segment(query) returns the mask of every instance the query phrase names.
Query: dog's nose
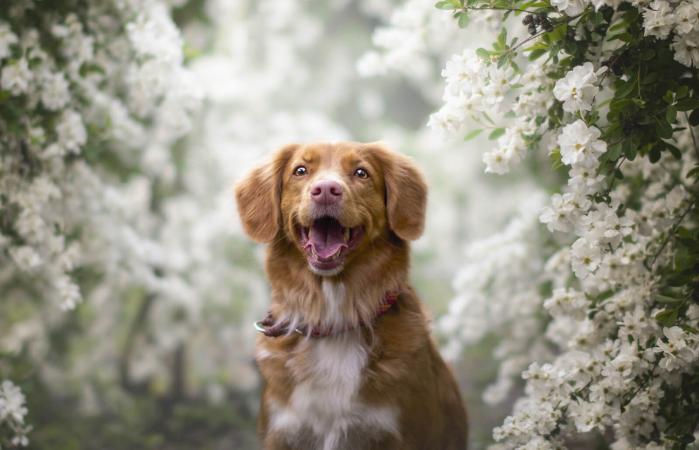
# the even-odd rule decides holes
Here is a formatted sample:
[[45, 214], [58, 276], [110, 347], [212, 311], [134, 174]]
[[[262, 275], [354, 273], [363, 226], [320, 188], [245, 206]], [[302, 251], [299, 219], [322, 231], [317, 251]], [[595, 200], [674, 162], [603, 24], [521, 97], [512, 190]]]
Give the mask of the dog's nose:
[[316, 203], [325, 204], [333, 204], [338, 202], [342, 196], [342, 187], [338, 182], [331, 180], [322, 180], [317, 182], [312, 186], [311, 193], [311, 197]]

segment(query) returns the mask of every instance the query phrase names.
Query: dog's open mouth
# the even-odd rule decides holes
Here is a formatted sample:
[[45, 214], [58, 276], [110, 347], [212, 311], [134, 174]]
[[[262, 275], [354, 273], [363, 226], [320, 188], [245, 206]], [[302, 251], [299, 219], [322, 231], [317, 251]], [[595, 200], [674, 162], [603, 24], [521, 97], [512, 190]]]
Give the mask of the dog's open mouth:
[[334, 271], [342, 266], [348, 253], [357, 247], [364, 233], [363, 227], [345, 227], [336, 219], [332, 217], [323, 217], [314, 220], [309, 228], [300, 226], [300, 243], [306, 253], [307, 259], [312, 268], [320, 272]]

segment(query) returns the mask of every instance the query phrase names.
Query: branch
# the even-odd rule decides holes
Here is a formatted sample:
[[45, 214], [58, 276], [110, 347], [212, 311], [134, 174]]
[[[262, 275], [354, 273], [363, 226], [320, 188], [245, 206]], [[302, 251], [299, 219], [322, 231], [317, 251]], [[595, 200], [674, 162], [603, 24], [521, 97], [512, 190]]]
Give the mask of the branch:
[[669, 242], [671, 238], [676, 234], [677, 229], [684, 219], [689, 212], [694, 208], [697, 199], [694, 199], [681, 215], [677, 221], [673, 225], [671, 229], [666, 237], [663, 241], [660, 247], [653, 256], [649, 264], [647, 259], [643, 262], [647, 270], [652, 271], [652, 267], [656, 261], [659, 256], [665, 248]]

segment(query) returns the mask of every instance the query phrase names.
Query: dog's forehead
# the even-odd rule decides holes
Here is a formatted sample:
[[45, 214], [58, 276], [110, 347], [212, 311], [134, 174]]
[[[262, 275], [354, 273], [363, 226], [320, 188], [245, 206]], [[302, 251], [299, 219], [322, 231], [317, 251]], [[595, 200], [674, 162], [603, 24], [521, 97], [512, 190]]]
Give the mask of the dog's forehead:
[[314, 163], [324, 167], [342, 166], [346, 164], [354, 164], [365, 159], [364, 158], [366, 151], [361, 144], [352, 142], [329, 142], [325, 143], [320, 143], [306, 144], [298, 149], [298, 158], [308, 163]]

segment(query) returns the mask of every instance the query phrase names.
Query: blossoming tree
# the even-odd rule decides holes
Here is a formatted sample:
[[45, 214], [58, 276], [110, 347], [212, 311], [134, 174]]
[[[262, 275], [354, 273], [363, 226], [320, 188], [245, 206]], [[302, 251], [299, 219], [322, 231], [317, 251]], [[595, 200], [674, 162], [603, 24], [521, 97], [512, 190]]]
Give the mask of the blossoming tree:
[[[68, 0], [47, 3], [17, 2], [3, 6], [0, 15], [0, 284], [3, 294], [0, 317], [2, 348], [0, 370], [5, 376], [19, 366], [13, 356], [22, 355], [36, 362], [38, 370], [52, 371], [46, 359], [51, 350], [50, 337], [60, 329], [70, 327], [71, 316], [60, 310], [73, 310], [86, 294], [123, 292], [125, 285], [142, 286], [151, 292], [158, 292], [158, 265], [154, 234], [160, 219], [157, 207], [150, 203], [157, 189], [170, 190], [175, 182], [175, 161], [170, 147], [190, 129], [190, 117], [198, 105], [197, 90], [185, 68], [180, 35], [171, 18], [169, 7], [162, 1], [137, 2], [107, 1], [81, 8], [78, 2]], [[0, 390], [0, 446], [26, 446], [25, 397], [11, 381], [5, 379]], [[62, 385], [68, 370], [53, 370], [55, 383]]]
[[698, 424], [699, 362], [699, 153], [697, 130], [699, 123], [699, 7], [695, 1], [572, 1], [443, 0], [435, 7], [449, 11], [463, 28], [483, 9], [501, 15], [501, 30], [491, 47], [466, 49], [450, 58], [442, 73], [446, 83], [443, 106], [430, 118], [430, 126], [469, 140], [484, 131], [497, 143], [483, 155], [486, 173], [505, 174], [522, 163], [554, 193], [538, 217], [546, 232], [530, 216], [517, 219], [503, 235], [473, 244], [455, 286], [459, 292], [441, 326], [456, 348], [493, 332], [503, 337], [495, 355], [502, 360], [499, 380], [485, 392], [487, 401], [503, 401], [519, 376], [526, 381], [524, 395], [516, 401], [512, 414], [493, 432], [498, 448], [553, 449], [574, 441], [607, 440], [616, 448], [684, 448], [693, 441]]
[[[416, 250], [423, 290], [435, 285], [443, 293], [456, 253], [448, 251], [460, 235], [463, 185], [452, 182], [467, 170], [479, 172], [477, 155], [465, 153], [446, 160], [433, 157], [440, 147], [430, 131], [393, 122], [389, 116], [391, 108], [428, 114], [433, 105], [412, 104], [409, 97], [428, 86], [421, 82], [390, 96], [380, 86], [360, 81], [354, 71], [357, 49], [345, 37], [385, 14], [374, 0], [356, 6], [341, 2], [318, 2], [328, 8], [319, 13], [309, 4], [275, 1], [138, 2], [120, 1], [91, 2], [86, 10], [80, 1], [63, 0], [55, 2], [25, 2], [0, 11], [0, 119], [2, 146], [0, 178], [0, 381], [7, 379], [0, 391], [0, 446], [54, 446], [58, 437], [69, 445], [163, 448], [162, 438], [177, 448], [194, 448], [200, 443], [180, 438], [189, 425], [198, 430], [187, 438], [214, 441], [232, 438], [237, 448], [254, 448], [254, 416], [256, 379], [252, 353], [255, 333], [250, 324], [262, 314], [268, 299], [257, 252], [237, 227], [230, 188], [234, 180], [274, 148], [291, 140], [384, 139], [397, 150], [409, 152], [423, 161], [434, 179], [430, 234]], [[346, 11], [353, 8], [356, 23], [345, 21]], [[485, 197], [474, 180], [474, 197]], [[432, 75], [431, 90], [437, 92], [439, 80]]]

